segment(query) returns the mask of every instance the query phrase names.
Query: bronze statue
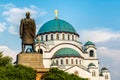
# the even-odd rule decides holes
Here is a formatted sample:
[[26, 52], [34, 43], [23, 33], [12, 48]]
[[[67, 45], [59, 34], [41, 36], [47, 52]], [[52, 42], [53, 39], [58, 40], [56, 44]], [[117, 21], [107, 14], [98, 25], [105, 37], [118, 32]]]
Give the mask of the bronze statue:
[[26, 18], [22, 19], [20, 23], [20, 37], [22, 40], [22, 52], [24, 52], [26, 44], [27, 45], [31, 45], [32, 47], [32, 49], [35, 53], [35, 39], [34, 41], [35, 37], [36, 29], [35, 21], [34, 20], [30, 18], [30, 12], [26, 12]]

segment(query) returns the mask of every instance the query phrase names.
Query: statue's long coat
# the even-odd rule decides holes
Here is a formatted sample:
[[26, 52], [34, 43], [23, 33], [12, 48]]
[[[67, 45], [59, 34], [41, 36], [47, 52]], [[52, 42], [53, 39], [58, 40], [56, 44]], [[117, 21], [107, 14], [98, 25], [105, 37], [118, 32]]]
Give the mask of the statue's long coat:
[[33, 44], [36, 42], [34, 42], [36, 30], [36, 26], [34, 20], [32, 19], [28, 19], [24, 18], [26, 19], [22, 19], [20, 25], [20, 35], [22, 40], [22, 44]]

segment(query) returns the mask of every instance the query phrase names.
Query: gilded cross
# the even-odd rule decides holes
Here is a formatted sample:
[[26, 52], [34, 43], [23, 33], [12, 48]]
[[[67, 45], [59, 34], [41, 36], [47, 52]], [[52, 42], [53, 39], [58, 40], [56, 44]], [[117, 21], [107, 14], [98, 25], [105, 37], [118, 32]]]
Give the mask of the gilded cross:
[[55, 15], [55, 18], [58, 19], [58, 10], [56, 10], [54, 11]]

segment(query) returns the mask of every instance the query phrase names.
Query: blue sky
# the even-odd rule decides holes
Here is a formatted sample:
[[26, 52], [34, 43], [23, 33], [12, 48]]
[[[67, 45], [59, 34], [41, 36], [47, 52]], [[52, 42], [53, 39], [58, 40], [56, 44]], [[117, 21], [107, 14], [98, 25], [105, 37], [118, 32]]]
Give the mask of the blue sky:
[[55, 18], [54, 11], [56, 9], [58, 9], [59, 13], [58, 18], [66, 21], [72, 24], [80, 36], [80, 41], [84, 44], [88, 39], [96, 43], [96, 45], [98, 52], [98, 56], [100, 61], [100, 65], [102, 66], [104, 65], [108, 67], [111, 72], [112, 78], [112, 80], [117, 80], [120, 76], [120, 68], [119, 70], [120, 62], [120, 55], [119, 57], [120, 51], [120, 9], [119, 11], [120, 5], [120, 1], [118, 0], [33, 0], [6, 0], [1, 0], [0, 3], [0, 51], [4, 51], [4, 55], [8, 55], [13, 57], [14, 58], [21, 50], [21, 41], [19, 37], [19, 27], [20, 19], [24, 18], [25, 16], [25, 12], [30, 10], [31, 14], [31, 18], [34, 18], [36, 22], [37, 28], [37, 30], [46, 22]]

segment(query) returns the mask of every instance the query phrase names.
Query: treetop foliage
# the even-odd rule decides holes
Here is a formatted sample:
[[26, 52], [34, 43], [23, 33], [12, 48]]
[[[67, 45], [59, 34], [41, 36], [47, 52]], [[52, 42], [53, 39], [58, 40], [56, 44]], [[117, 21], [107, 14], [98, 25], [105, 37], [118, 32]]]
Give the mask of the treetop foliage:
[[72, 74], [68, 74], [68, 73], [63, 71], [56, 68], [52, 68], [48, 71], [50, 72], [47, 72], [47, 73], [43, 75], [41, 79], [44, 80], [89, 80], [87, 79], [81, 78], [76, 75]]
[[12, 64], [12, 58], [8, 56], [4, 56], [4, 58], [2, 52], [0, 52], [0, 68], [2, 66], [6, 66]]
[[36, 71], [31, 68], [27, 67], [24, 66], [19, 64], [13, 65], [12, 62], [12, 58], [8, 56], [4, 56], [4, 58], [2, 52], [0, 52], [0, 80], [35, 80], [36, 78]]

